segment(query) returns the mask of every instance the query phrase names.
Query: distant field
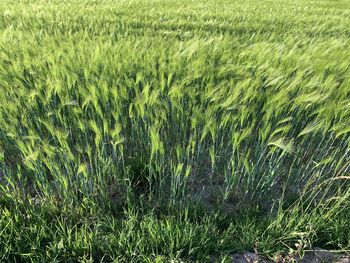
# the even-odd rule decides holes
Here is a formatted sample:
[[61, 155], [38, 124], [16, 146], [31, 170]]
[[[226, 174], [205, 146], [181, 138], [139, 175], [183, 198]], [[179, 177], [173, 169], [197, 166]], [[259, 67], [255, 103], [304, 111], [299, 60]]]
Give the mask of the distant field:
[[304, 252], [316, 246], [344, 253], [350, 249], [350, 1], [342, 0], [297, 1], [278, 0], [158, 0], [111, 0], [23, 1], [1, 0], [0, 5], [0, 262], [171, 262], [232, 262], [230, 257], [234, 252], [253, 251], [272, 259], [303, 256]]

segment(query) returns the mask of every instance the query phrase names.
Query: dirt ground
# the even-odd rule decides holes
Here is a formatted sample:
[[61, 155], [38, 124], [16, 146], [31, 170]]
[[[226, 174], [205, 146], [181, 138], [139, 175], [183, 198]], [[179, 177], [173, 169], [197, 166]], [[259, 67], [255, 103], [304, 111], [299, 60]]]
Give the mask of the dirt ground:
[[285, 258], [278, 258], [274, 261], [266, 260], [254, 253], [249, 252], [237, 254], [232, 255], [232, 262], [235, 263], [271, 263], [275, 262], [280, 263], [293, 263], [291, 262], [300, 263], [350, 263], [350, 254], [340, 254], [332, 253], [328, 251], [320, 249], [321, 248], [317, 248], [312, 252], [308, 252], [301, 261], [298, 257], [292, 258], [293, 257]]

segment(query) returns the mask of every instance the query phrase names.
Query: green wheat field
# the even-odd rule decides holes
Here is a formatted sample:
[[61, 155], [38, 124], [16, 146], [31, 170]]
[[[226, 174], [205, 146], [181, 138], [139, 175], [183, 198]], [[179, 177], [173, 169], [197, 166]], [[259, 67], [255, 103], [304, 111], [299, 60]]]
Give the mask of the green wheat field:
[[299, 256], [315, 247], [345, 253], [350, 250], [350, 0], [28, 0], [0, 0], [0, 262], [230, 262], [230, 255], [244, 251], [252, 251], [270, 259]]

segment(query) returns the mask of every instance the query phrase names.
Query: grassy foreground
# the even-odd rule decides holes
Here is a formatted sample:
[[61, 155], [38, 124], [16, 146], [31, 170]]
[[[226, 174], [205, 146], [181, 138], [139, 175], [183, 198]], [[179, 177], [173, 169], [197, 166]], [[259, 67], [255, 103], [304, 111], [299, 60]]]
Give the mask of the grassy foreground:
[[130, 262], [209, 261], [228, 262], [232, 253], [245, 250], [256, 251], [270, 258], [297, 255], [315, 246], [342, 251], [350, 250], [350, 4], [347, 0], [296, 1], [278, 0], [209, 0], [150, 0], [100, 1], [78, 0], [42, 0], [22, 1], [2, 0], [0, 4], [0, 262]]

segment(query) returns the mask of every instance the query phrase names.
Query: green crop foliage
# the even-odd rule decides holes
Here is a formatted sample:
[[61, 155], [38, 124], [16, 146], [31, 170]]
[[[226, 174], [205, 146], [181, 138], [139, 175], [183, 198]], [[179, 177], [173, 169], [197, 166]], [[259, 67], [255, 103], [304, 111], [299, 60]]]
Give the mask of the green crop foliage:
[[9, 262], [167, 262], [171, 261], [202, 262], [228, 257], [235, 252], [254, 249], [266, 256], [302, 254], [317, 245], [337, 251], [348, 251], [350, 246], [350, 2], [345, 0], [297, 1], [277, 0], [256, 1], [200, 0], [103, 0], [99, 1], [81, 0], [1, 0], [0, 5], [0, 261]]

